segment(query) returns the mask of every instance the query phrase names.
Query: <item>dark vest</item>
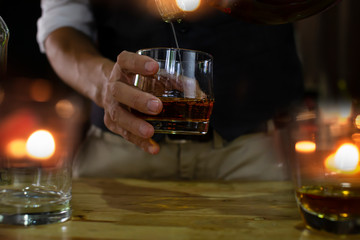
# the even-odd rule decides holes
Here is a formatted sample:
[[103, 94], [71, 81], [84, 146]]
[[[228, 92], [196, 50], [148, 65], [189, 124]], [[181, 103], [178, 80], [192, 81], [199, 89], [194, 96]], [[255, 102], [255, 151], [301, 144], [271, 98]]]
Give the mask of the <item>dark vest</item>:
[[[175, 24], [178, 41], [181, 48], [200, 50], [212, 54], [214, 58], [214, 84], [215, 102], [210, 124], [224, 139], [231, 140], [243, 134], [253, 132], [263, 123], [274, 116], [276, 112], [285, 108], [302, 96], [303, 84], [301, 66], [297, 53], [294, 39], [293, 26], [289, 24], [273, 26], [251, 24], [239, 20], [218, 11], [214, 11], [196, 20], [185, 20]], [[136, 51], [143, 48], [158, 47], [176, 47], [170, 24], [163, 22], [160, 18], [152, 16], [143, 8], [137, 8], [134, 0], [117, 0], [119, 4], [111, 5], [111, 0], [93, 1], [93, 11], [97, 21], [98, 35], [98, 42], [101, 53], [115, 61], [118, 54], [123, 50]], [[104, 128], [102, 109], [94, 105], [92, 117], [93, 123], [100, 127]]]

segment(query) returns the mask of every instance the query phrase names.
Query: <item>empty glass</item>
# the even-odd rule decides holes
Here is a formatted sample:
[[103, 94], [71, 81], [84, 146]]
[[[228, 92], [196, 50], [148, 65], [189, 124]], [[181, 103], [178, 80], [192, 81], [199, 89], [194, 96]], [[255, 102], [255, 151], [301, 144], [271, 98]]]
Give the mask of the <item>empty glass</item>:
[[8, 80], [0, 88], [1, 97], [0, 102], [0, 214], [0, 224], [33, 225], [61, 222], [70, 219], [71, 215], [72, 158], [73, 151], [79, 136], [78, 117], [76, 113], [76, 103], [71, 99], [54, 98], [45, 80], [41, 79], [34, 79], [21, 78]]

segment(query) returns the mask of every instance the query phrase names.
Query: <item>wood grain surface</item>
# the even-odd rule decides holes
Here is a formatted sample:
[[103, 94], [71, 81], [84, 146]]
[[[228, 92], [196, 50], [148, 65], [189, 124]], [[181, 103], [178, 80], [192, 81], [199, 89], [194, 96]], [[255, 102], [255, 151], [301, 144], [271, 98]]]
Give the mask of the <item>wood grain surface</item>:
[[[63, 223], [27, 227], [0, 225], [0, 240], [17, 240], [21, 239], [32, 240], [39, 240], [48, 239], [61, 240], [72, 239], [76, 240], [89, 239], [101, 240], [122, 239], [136, 239], [157, 240], [168, 239], [181, 240], [185, 239], [228, 240], [238, 239], [247, 240], [258, 240], [267, 239], [271, 240], [294, 239], [304, 240], [343, 239], [345, 237], [307, 230], [300, 217], [295, 201], [291, 182], [219, 182], [154, 181], [127, 179], [78, 179], [73, 181], [72, 220]], [[360, 239], [360, 236], [349, 236], [344, 239]]]

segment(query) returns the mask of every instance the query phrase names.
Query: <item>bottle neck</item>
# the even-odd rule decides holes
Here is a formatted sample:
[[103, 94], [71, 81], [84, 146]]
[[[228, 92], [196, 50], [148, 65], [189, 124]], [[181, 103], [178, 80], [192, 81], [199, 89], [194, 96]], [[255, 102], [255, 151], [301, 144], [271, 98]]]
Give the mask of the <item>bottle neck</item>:
[[0, 15], [0, 76], [1, 78], [5, 76], [7, 67], [7, 54], [9, 35], [9, 30], [4, 20], [3, 20]]
[[184, 17], [185, 12], [180, 8], [176, 0], [155, 0], [158, 11], [164, 21], [166, 22], [181, 21]]

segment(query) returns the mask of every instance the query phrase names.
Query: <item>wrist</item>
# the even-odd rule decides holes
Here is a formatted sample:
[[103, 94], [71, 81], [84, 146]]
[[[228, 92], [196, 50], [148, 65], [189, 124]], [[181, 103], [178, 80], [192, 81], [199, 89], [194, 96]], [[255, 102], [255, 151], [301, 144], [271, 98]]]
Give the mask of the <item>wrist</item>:
[[106, 93], [106, 87], [111, 75], [112, 70], [115, 64], [114, 62], [106, 58], [103, 58], [101, 64], [99, 64], [99, 70], [100, 74], [96, 74], [96, 76], [99, 76], [99, 80], [97, 85], [95, 88], [95, 93], [93, 98], [92, 99], [95, 103], [96, 104], [101, 107], [104, 107], [104, 101]]

